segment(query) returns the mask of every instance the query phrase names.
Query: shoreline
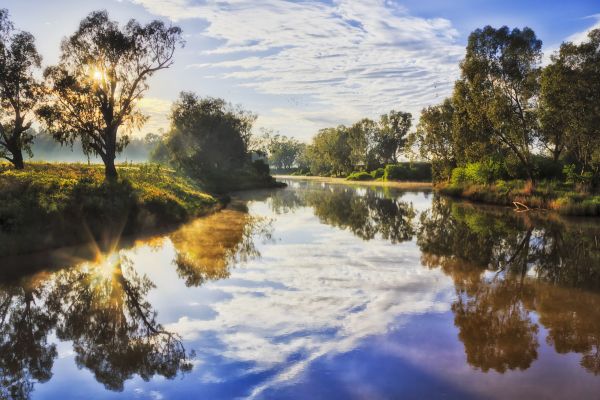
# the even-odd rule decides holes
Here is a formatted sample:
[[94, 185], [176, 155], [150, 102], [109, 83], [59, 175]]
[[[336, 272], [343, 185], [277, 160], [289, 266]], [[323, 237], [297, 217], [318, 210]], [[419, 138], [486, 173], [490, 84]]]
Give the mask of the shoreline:
[[500, 189], [493, 185], [475, 185], [453, 186], [445, 184], [434, 185], [434, 191], [444, 196], [476, 203], [499, 207], [509, 207], [519, 212], [528, 212], [533, 211], [554, 213], [564, 216], [590, 218], [596, 218], [600, 216], [600, 196], [595, 194], [587, 194], [564, 191], [551, 191], [535, 190], [530, 194], [522, 188]]
[[339, 178], [315, 176], [277, 175], [273, 175], [274, 179], [279, 179], [302, 180], [338, 184], [365, 186], [388, 187], [409, 190], [433, 190], [433, 184], [430, 182], [395, 181], [350, 181], [344, 178]]
[[[229, 193], [209, 192], [190, 180], [167, 168], [158, 168], [141, 165], [117, 166], [121, 176], [116, 183], [106, 184], [101, 166], [92, 166], [70, 163], [29, 163], [27, 170], [0, 169], [0, 180], [7, 189], [2, 193], [0, 209], [0, 259], [4, 267], [14, 259], [28, 255], [32, 256], [69, 247], [83, 246], [92, 242], [101, 247], [121, 240], [125, 242], [154, 235], [158, 232], [169, 232], [192, 220], [214, 214], [227, 206], [231, 198]], [[269, 184], [253, 182], [243, 189], [283, 186], [273, 179]]]

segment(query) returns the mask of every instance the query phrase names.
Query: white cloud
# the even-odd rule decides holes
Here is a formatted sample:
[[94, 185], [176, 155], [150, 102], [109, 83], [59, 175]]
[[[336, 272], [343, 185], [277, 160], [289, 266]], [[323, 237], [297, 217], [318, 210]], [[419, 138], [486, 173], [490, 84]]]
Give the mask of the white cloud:
[[[407, 110], [416, 114], [423, 106], [439, 101], [450, 92], [451, 87], [458, 74], [458, 63], [464, 52], [463, 46], [456, 43], [458, 33], [447, 19], [435, 18], [428, 19], [412, 16], [403, 8], [388, 1], [339, 0], [327, 5], [313, 0], [297, 2], [273, 0], [255, 0], [207, 1], [200, 4], [193, 4], [187, 0], [133, 0], [154, 14], [170, 18], [175, 21], [186, 19], [201, 19], [209, 22], [202, 34], [222, 43], [198, 56], [198, 62], [189, 66], [197, 69], [203, 74], [216, 76], [263, 94], [280, 95], [282, 99], [292, 99], [291, 103], [281, 107], [298, 113], [300, 121], [278, 121], [273, 128], [306, 136], [313, 135], [315, 129], [322, 127], [321, 121], [313, 121], [305, 113], [326, 112], [340, 122], [348, 123], [364, 116], [374, 117], [393, 108]], [[228, 61], [209, 61], [215, 54], [226, 55]], [[275, 112], [267, 118], [276, 118], [280, 112]]]
[[[582, 31], [570, 35], [564, 40], [567, 42], [572, 42], [576, 44], [580, 44], [588, 39], [588, 33], [595, 29], [600, 29], [600, 14], [595, 14], [586, 17], [585, 19], [591, 19], [595, 20], [594, 24]], [[545, 50], [542, 62], [543, 65], [548, 65], [551, 61], [551, 56], [559, 50], [561, 44], [556, 44], [551, 46]]]
[[[219, 337], [219, 344], [197, 349], [202, 360], [204, 352], [225, 357], [230, 360], [253, 363], [255, 371], [273, 370], [277, 372], [273, 377], [253, 388], [253, 396], [258, 395], [267, 388], [292, 382], [318, 358], [348, 352], [369, 336], [381, 334], [402, 325], [412, 314], [444, 312], [449, 310], [449, 298], [454, 294], [452, 282], [439, 271], [429, 271], [421, 267], [418, 248], [415, 243], [393, 244], [372, 240], [367, 247], [350, 233], [321, 225], [315, 218], [304, 217], [309, 211], [278, 215], [277, 230], [281, 235], [298, 230], [298, 224], [314, 234], [309, 243], [282, 243], [266, 244], [261, 248], [264, 258], [250, 262], [242, 268], [233, 268], [231, 279], [205, 284], [205, 290], [218, 290], [226, 294], [221, 301], [210, 304], [216, 313], [214, 319], [199, 319], [183, 316], [175, 322], [166, 325], [166, 329], [179, 333], [187, 341], [193, 341], [206, 337]], [[259, 213], [263, 203], [251, 205], [252, 212]], [[211, 365], [202, 365], [201, 375], [211, 371]], [[300, 259], [289, 254], [302, 254]]]

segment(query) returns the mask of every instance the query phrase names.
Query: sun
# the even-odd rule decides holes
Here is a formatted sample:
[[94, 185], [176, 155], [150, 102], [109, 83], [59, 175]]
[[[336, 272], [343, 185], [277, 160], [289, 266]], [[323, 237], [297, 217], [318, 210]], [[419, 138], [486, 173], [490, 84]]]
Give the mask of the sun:
[[103, 75], [101, 71], [97, 69], [94, 71], [92, 76], [95, 81], [102, 81], [103, 79]]

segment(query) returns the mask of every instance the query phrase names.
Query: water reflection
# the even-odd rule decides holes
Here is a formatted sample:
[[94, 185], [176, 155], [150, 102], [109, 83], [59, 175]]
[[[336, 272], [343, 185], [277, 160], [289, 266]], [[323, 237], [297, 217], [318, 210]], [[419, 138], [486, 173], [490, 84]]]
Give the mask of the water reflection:
[[[91, 371], [98, 382], [110, 391], [123, 391], [125, 382], [136, 375], [148, 382], [155, 374], [170, 379], [191, 369], [193, 352], [187, 352], [179, 335], [164, 328], [158, 321], [157, 313], [148, 299], [148, 293], [157, 286], [145, 274], [141, 275], [123, 250], [106, 253], [97, 252], [94, 261], [77, 262], [73, 267], [53, 272], [43, 272], [0, 286], [0, 398], [29, 399], [36, 383], [44, 383], [52, 378], [52, 368], [58, 355], [56, 344], [51, 343], [51, 335], [71, 343], [77, 366]], [[246, 210], [234, 207], [218, 215], [194, 222], [173, 233], [169, 237], [176, 251], [175, 264], [179, 275], [190, 285], [199, 285], [207, 280], [225, 278], [234, 262], [259, 255], [251, 238], [259, 226], [262, 236], [269, 236], [268, 223], [249, 216]], [[167, 237], [146, 241], [159, 249]]]
[[13, 285], [0, 287], [0, 398], [28, 398], [33, 389], [34, 382], [46, 383], [52, 376], [52, 366], [57, 354], [56, 345], [48, 342], [48, 335], [55, 325], [57, 320], [56, 314], [49, 310], [45, 301], [48, 293], [47, 284], [33, 285]]
[[348, 230], [358, 237], [364, 240], [371, 240], [378, 236], [393, 243], [399, 243], [411, 240], [415, 233], [414, 226], [415, 210], [411, 204], [400, 199], [397, 193], [392, 193], [388, 190], [370, 190], [363, 188], [354, 188], [342, 185], [324, 185], [317, 186], [298, 183], [292, 183], [296, 189], [270, 193], [270, 205], [275, 213], [290, 212], [300, 207], [312, 207], [314, 214], [323, 223], [335, 227]]
[[[579, 290], [600, 288], [600, 250], [597, 225], [571, 224], [532, 215], [519, 215], [494, 209], [482, 209], [437, 197], [429, 211], [421, 215], [417, 242], [423, 252], [422, 263], [431, 268], [440, 268], [453, 279], [458, 297], [452, 305], [455, 325], [459, 328], [459, 338], [464, 344], [468, 362], [483, 371], [494, 370], [502, 373], [508, 370], [527, 369], [538, 356], [538, 335], [540, 324], [548, 330], [547, 342], [559, 353], [576, 352], [582, 354], [581, 365], [590, 372], [598, 375], [599, 369], [598, 345], [600, 340], [600, 326], [596, 314], [600, 300], [598, 293]], [[539, 314], [539, 322], [535, 321], [533, 313]]]
[[246, 192], [226, 210], [191, 223], [172, 233], [108, 252], [63, 252], [56, 260], [73, 267], [40, 273], [0, 285], [0, 398], [76, 398], [84, 396], [92, 398], [197, 398], [271, 398], [354, 397], [372, 398], [435, 397], [533, 397], [546, 390], [540, 397], [584, 397], [600, 387], [600, 295], [600, 225], [583, 221], [573, 223], [543, 214], [516, 214], [509, 210], [472, 206], [422, 194], [322, 184], [292, 183], [287, 190]]
[[237, 203], [219, 213], [195, 221], [187, 225], [170, 235], [170, 239], [174, 245], [177, 255], [175, 261], [177, 268], [178, 275], [185, 280], [187, 286], [199, 286], [208, 280], [223, 279], [229, 277], [229, 268], [237, 263], [261, 256], [256, 248], [253, 234], [266, 240], [270, 238], [269, 220], [249, 215], [245, 204]]

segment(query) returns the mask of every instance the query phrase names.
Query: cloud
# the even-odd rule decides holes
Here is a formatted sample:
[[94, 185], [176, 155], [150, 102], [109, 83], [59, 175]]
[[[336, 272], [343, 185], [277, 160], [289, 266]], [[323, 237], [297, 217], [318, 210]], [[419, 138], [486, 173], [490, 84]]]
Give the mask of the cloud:
[[[242, 268], [233, 269], [230, 279], [205, 284], [205, 289], [220, 290], [227, 294], [222, 301], [210, 303], [216, 314], [210, 319], [182, 316], [176, 321], [166, 325], [166, 329], [179, 333], [188, 342], [214, 337], [219, 341], [201, 344], [197, 350], [199, 359], [211, 360], [211, 355], [222, 357], [233, 363], [240, 362], [253, 364], [248, 372], [273, 371], [274, 375], [253, 388], [252, 397], [258, 395], [268, 388], [293, 382], [318, 358], [348, 352], [357, 347], [361, 341], [372, 335], [378, 335], [401, 326], [414, 314], [445, 312], [449, 310], [449, 300], [454, 294], [452, 282], [439, 271], [427, 271], [420, 264], [420, 254], [415, 243], [393, 244], [382, 241], [371, 241], [367, 247], [349, 232], [321, 225], [308, 210], [278, 216], [276, 231], [283, 236], [294, 236], [299, 227], [314, 234], [307, 243], [267, 243], [260, 249], [265, 258], [251, 261]], [[211, 365], [209, 361], [198, 372], [204, 378], [206, 373], [223, 370], [223, 365]], [[302, 254], [300, 259], [289, 254]]]
[[587, 17], [584, 19], [591, 19], [595, 20], [595, 23], [587, 29], [583, 31], [570, 35], [566, 40], [567, 41], [579, 44], [587, 40], [589, 32], [595, 29], [600, 29], [600, 14], [595, 14]]
[[[416, 114], [423, 106], [439, 101], [450, 93], [452, 85], [458, 74], [458, 63], [464, 52], [463, 46], [457, 44], [458, 33], [448, 20], [440, 18], [421, 18], [410, 15], [407, 10], [389, 1], [378, 0], [340, 0], [324, 3], [312, 0], [294, 2], [275, 0], [254, 0], [208, 1], [196, 4], [186, 0], [131, 0], [143, 6], [151, 13], [177, 21], [191, 19], [200, 19], [208, 23], [201, 34], [219, 44], [199, 55], [198, 63], [190, 63], [189, 68], [195, 68], [207, 75], [214, 75], [260, 94], [275, 95], [285, 99], [303, 98], [301, 104], [289, 104], [288, 109], [303, 112], [326, 111], [340, 122], [348, 123], [365, 116], [375, 117], [393, 108], [407, 110]], [[323, 127], [319, 122], [300, 117], [303, 121], [298, 123], [302, 130]], [[281, 124], [298, 134], [297, 123]]]
[[[600, 14], [595, 14], [586, 17], [583, 19], [591, 19], [595, 21], [591, 26], [584, 30], [570, 35], [565, 39], [565, 42], [571, 42], [576, 44], [580, 44], [588, 39], [588, 33], [595, 29], [600, 29]], [[560, 44], [556, 44], [549, 47], [544, 53], [542, 63], [544, 66], [551, 63], [551, 56], [555, 53], [560, 49]]]

